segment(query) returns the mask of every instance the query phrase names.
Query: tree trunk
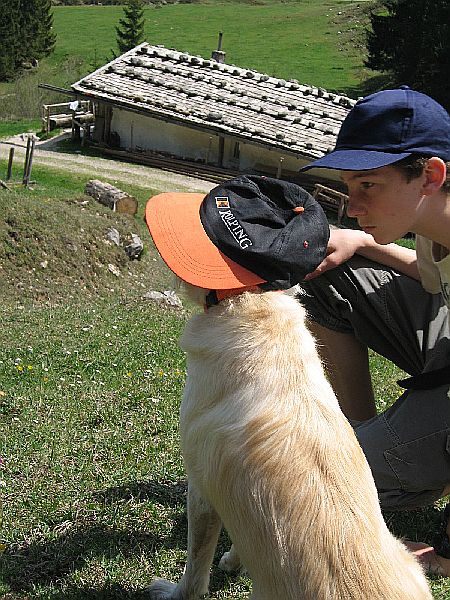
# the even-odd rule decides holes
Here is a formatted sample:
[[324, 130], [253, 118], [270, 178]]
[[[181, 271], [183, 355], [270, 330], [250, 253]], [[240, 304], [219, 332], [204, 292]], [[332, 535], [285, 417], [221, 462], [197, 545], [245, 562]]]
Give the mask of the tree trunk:
[[136, 199], [110, 184], [102, 182], [98, 180], [89, 180], [85, 187], [85, 194], [94, 198], [102, 204], [119, 213], [126, 213], [131, 215], [135, 215], [137, 211], [138, 203]]

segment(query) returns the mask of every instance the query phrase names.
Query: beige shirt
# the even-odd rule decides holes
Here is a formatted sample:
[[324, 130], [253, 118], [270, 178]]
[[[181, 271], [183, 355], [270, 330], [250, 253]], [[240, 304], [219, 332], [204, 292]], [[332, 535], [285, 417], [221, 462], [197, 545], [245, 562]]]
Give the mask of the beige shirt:
[[450, 254], [448, 249], [428, 239], [421, 236], [416, 236], [417, 264], [423, 287], [429, 292], [434, 294], [438, 293], [442, 293], [445, 302], [450, 309]]

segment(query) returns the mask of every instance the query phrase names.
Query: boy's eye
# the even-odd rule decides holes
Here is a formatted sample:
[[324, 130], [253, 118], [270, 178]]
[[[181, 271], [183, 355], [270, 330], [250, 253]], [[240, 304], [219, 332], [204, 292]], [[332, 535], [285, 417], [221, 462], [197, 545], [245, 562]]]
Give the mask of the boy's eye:
[[371, 188], [374, 184], [371, 182], [362, 182], [361, 185], [363, 189], [367, 189]]

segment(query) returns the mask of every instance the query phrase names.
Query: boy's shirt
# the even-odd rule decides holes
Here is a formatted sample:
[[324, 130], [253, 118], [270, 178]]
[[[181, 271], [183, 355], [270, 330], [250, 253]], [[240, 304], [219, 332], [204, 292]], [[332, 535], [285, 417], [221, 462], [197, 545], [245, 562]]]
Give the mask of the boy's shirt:
[[441, 293], [446, 304], [450, 309], [450, 254], [448, 249], [428, 239], [421, 236], [416, 236], [417, 264], [423, 287], [429, 292], [434, 294]]

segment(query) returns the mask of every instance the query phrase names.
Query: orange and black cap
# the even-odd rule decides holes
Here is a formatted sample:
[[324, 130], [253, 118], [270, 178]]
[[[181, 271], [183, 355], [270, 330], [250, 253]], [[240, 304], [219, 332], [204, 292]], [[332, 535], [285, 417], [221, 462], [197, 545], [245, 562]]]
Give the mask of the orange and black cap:
[[328, 223], [322, 208], [311, 195], [298, 185], [281, 180], [250, 175], [243, 175], [220, 184], [206, 195], [183, 193], [171, 193], [161, 194], [149, 200], [146, 210], [146, 221], [156, 246], [167, 265], [183, 280], [202, 288], [219, 290], [234, 289], [258, 285], [264, 289], [286, 289], [301, 281], [307, 273], [313, 271], [325, 256], [329, 235]]

